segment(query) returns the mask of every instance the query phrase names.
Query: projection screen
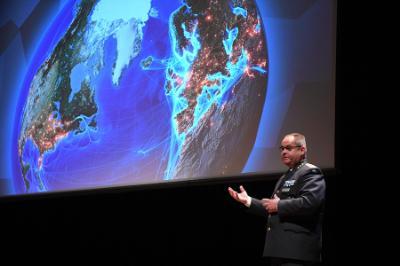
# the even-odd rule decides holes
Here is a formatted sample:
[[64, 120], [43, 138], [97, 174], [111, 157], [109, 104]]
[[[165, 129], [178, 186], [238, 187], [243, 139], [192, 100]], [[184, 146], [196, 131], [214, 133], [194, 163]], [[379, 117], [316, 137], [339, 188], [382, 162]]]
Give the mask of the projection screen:
[[307, 136], [309, 161], [323, 168], [334, 168], [335, 62], [336, 40], [336, 1], [330, 0], [134, 0], [89, 0], [31, 1], [1, 1], [0, 26], [1, 141], [0, 196], [158, 183], [227, 177], [234, 178], [251, 174], [272, 174], [286, 170], [279, 158], [280, 139], [287, 133], [300, 132]]

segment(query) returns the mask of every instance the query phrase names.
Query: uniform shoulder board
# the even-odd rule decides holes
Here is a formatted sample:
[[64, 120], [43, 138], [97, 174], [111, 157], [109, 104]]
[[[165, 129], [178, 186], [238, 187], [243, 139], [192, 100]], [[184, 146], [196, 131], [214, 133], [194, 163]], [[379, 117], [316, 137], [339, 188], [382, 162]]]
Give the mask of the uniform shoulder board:
[[318, 168], [318, 167], [310, 163], [306, 163], [305, 165], [309, 168]]
[[310, 170], [311, 173], [320, 174], [321, 172], [319, 169], [315, 168]]
[[310, 171], [311, 173], [320, 174], [321, 172], [321, 170], [316, 166], [312, 164], [308, 163], [306, 163], [306, 165]]

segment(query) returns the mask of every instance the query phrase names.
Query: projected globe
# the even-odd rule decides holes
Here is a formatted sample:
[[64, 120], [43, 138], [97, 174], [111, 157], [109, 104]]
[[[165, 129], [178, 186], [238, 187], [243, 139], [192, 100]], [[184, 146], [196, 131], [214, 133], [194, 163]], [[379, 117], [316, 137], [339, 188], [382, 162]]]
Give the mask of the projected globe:
[[[54, 25], [40, 44], [37, 51], [47, 54], [42, 62], [31, 62], [31, 77], [27, 76], [24, 98], [24, 108], [18, 122], [18, 150], [20, 175], [15, 175], [14, 183], [18, 192], [29, 192], [61, 190], [159, 182], [165, 180], [236, 175], [242, 171], [254, 143], [265, 98], [268, 72], [266, 42], [262, 24], [255, 3], [251, 1], [200, 0], [196, 1], [143, 1], [89, 0], [70, 4], [73, 9], [64, 8], [54, 21]], [[64, 22], [69, 15], [70, 21]], [[59, 36], [55, 42], [53, 36]]]

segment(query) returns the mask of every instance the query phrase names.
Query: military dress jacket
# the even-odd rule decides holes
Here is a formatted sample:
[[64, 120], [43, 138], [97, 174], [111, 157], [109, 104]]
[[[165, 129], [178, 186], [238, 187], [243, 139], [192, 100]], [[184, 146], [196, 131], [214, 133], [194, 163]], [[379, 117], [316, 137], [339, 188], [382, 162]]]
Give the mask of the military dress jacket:
[[326, 185], [323, 174], [319, 168], [311, 164], [304, 162], [296, 168], [292, 170], [288, 170], [278, 181], [276, 185], [272, 196], [276, 194], [280, 199], [277, 213], [269, 215], [259, 199], [252, 198], [251, 204], [248, 210], [252, 213], [268, 217], [265, 246], [263, 255], [267, 257], [274, 257], [294, 259], [305, 261], [320, 261], [321, 257], [322, 231], [322, 224]]

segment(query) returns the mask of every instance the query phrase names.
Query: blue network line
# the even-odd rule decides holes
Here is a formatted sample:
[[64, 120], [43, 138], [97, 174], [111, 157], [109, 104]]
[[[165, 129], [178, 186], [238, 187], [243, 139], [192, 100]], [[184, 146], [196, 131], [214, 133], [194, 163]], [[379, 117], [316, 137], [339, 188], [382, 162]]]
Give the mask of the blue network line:
[[[174, 178], [174, 172], [178, 162], [187, 135], [191, 133], [198, 125], [202, 118], [213, 105], [221, 106], [226, 100], [227, 93], [248, 70], [251, 69], [263, 73], [267, 72], [263, 68], [256, 66], [249, 67], [249, 55], [243, 48], [239, 57], [234, 64], [231, 59], [233, 44], [237, 37], [239, 32], [238, 28], [226, 29], [227, 37], [223, 42], [223, 46], [229, 58], [225, 68], [229, 74], [225, 75], [219, 72], [206, 76], [206, 80], [211, 81], [212, 85], [206, 85], [201, 88], [201, 93], [197, 96], [195, 109], [193, 116], [193, 122], [184, 132], [179, 132], [178, 123], [176, 119], [179, 114], [189, 107], [188, 100], [185, 98], [184, 91], [189, 80], [193, 64], [201, 47], [201, 43], [198, 39], [197, 24], [193, 27], [192, 31], [188, 31], [182, 22], [181, 26], [188, 43], [187, 47], [181, 50], [178, 46], [177, 41], [175, 36], [176, 32], [173, 22], [174, 12], [170, 18], [169, 24], [170, 38], [172, 49], [172, 56], [168, 63], [166, 70], [166, 94], [170, 101], [172, 110], [171, 121], [171, 136], [168, 162], [164, 177], [165, 181]], [[247, 15], [247, 10], [237, 7], [232, 9], [232, 13], [246, 17]]]

